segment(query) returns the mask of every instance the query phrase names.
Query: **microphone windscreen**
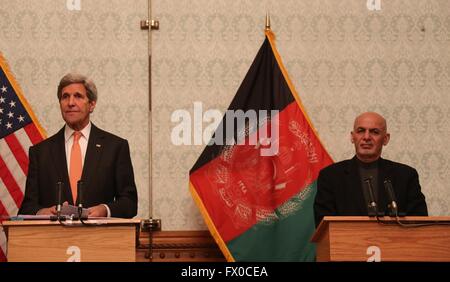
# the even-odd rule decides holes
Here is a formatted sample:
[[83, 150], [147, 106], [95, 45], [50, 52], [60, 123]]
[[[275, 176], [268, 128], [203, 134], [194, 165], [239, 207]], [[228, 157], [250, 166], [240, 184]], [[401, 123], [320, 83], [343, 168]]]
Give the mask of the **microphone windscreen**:
[[80, 206], [81, 208], [83, 201], [83, 184], [84, 184], [82, 180], [79, 180], [77, 183], [77, 197], [76, 201], [79, 207]]
[[57, 185], [57, 210], [59, 213], [61, 209], [62, 199], [62, 182], [58, 181], [56, 185]]

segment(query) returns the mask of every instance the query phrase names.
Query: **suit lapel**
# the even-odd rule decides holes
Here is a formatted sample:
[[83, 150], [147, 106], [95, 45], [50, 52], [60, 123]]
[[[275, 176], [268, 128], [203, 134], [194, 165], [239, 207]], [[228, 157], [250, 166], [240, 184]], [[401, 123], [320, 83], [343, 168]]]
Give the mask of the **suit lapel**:
[[56, 135], [53, 141], [54, 144], [51, 147], [56, 149], [51, 153], [52, 155], [53, 163], [58, 176], [58, 181], [63, 182], [63, 192], [65, 197], [71, 205], [73, 202], [68, 172], [67, 161], [65, 147], [64, 126]]
[[361, 185], [360, 175], [358, 169], [356, 161], [356, 156], [348, 162], [347, 173], [347, 177], [346, 181], [349, 188], [349, 200], [354, 202], [348, 205], [355, 206], [360, 213], [365, 214], [367, 213], [367, 207], [365, 203], [365, 199]]
[[82, 173], [82, 178], [84, 181], [84, 187], [88, 190], [84, 193], [87, 195], [87, 191], [91, 191], [90, 185], [92, 184], [96, 174], [96, 169], [98, 168], [101, 157], [102, 152], [103, 140], [104, 137], [99, 129], [91, 123], [91, 131], [89, 137], [87, 149]]

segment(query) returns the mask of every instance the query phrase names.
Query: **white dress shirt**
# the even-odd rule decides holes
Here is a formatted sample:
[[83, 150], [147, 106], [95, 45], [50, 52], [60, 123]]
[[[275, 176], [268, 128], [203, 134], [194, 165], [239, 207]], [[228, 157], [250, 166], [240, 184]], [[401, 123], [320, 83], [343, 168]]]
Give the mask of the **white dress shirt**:
[[[70, 172], [70, 159], [71, 151], [73, 143], [73, 134], [75, 131], [66, 124], [64, 133], [65, 139], [65, 148], [68, 173]], [[84, 167], [84, 163], [90, 134], [91, 128], [91, 122], [89, 122], [88, 125], [81, 130], [81, 135], [79, 141], [82, 157], [82, 168]], [[102, 204], [106, 207], [107, 211], [107, 217], [111, 217], [111, 213], [109, 208], [106, 204]]]

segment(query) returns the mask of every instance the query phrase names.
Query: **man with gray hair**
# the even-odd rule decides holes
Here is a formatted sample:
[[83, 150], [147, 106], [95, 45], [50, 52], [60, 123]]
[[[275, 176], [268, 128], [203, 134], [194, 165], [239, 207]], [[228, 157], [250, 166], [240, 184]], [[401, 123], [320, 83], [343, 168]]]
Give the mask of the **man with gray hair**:
[[[417, 171], [412, 167], [381, 158], [382, 148], [387, 145], [390, 139], [390, 135], [387, 131], [386, 120], [376, 112], [365, 112], [357, 117], [354, 122], [354, 128], [350, 135], [351, 141], [354, 145], [356, 154], [352, 159], [339, 162], [331, 165], [321, 170], [317, 182], [317, 192], [314, 205], [315, 222], [317, 227], [324, 216], [343, 215], [352, 216], [367, 215], [371, 212], [388, 214], [389, 195], [384, 188], [385, 185], [392, 185], [394, 195], [396, 199], [398, 214], [424, 216], [428, 214], [424, 195], [422, 194]], [[372, 212], [369, 204], [373, 201], [377, 204], [377, 209]]]
[[97, 90], [93, 81], [82, 75], [74, 73], [69, 73], [62, 78], [58, 86], [57, 95], [62, 116], [66, 124], [59, 132], [29, 149], [29, 165], [24, 198], [18, 214], [27, 214], [50, 215], [56, 214], [57, 196], [57, 182], [63, 182], [61, 201], [74, 205], [80, 200], [77, 194], [77, 181], [83, 181], [83, 191], [82, 202], [83, 206], [88, 208], [90, 217], [114, 217], [131, 218], [137, 214], [137, 194], [128, 141], [98, 128], [90, 120], [90, 114], [94, 111], [97, 100]]

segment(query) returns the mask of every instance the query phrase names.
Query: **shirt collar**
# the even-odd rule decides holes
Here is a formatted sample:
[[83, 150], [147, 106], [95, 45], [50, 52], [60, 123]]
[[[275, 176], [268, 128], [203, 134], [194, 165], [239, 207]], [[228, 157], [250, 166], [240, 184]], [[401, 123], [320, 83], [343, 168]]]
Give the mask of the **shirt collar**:
[[[89, 120], [89, 122], [80, 132], [82, 133], [82, 137], [86, 138], [87, 141], [89, 138], [90, 133], [91, 129], [91, 123]], [[72, 136], [75, 130], [71, 129], [66, 123], [64, 133], [65, 139], [66, 144], [68, 141]]]
[[368, 163], [363, 162], [361, 161], [357, 158], [356, 157], [356, 161], [359, 168], [369, 169], [373, 168], [377, 168], [379, 163], [379, 158], [376, 160], [372, 162]]

